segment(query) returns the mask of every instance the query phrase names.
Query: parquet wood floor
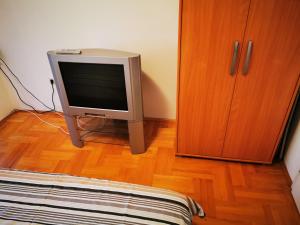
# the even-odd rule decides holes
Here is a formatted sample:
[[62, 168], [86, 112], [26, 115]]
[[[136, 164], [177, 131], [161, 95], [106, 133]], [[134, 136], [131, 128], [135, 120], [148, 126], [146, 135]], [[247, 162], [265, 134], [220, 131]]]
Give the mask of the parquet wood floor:
[[[132, 155], [128, 146], [86, 142], [84, 148], [78, 149], [72, 145], [67, 135], [41, 122], [31, 114], [27, 112], [16, 112], [0, 123], [0, 167], [37, 171], [59, 173], [65, 173], [73, 175], [115, 180], [171, 189], [191, 196], [201, 203], [207, 214], [204, 220], [195, 218], [194, 224], [223, 225], [299, 225], [300, 217], [290, 193], [290, 181], [285, 171], [285, 166], [281, 163], [270, 165], [259, 165], [243, 163], [218, 161], [202, 159], [175, 157], [175, 126], [174, 122], [156, 121], [146, 121], [145, 125], [147, 142], [149, 147], [147, 153], [139, 155]], [[49, 113], [40, 117], [65, 127], [64, 120], [56, 114]]]

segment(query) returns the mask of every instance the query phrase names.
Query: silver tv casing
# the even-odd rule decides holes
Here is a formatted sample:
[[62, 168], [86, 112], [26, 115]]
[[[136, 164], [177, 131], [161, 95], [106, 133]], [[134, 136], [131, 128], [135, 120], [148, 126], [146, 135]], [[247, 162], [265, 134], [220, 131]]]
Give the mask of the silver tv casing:
[[[81, 54], [60, 54], [55, 51], [50, 51], [47, 53], [54, 78], [64, 113], [70, 115], [93, 115], [107, 118], [134, 121], [138, 121], [143, 120], [142, 94], [141, 91], [141, 76], [140, 55], [138, 54], [120, 51], [103, 49], [81, 49]], [[83, 107], [75, 106], [70, 105], [67, 96], [63, 81], [58, 62], [90, 63], [101, 64], [120, 64], [124, 66], [124, 70], [126, 90], [128, 111], [108, 109]]]
[[[84, 146], [77, 128], [75, 116], [93, 116], [114, 119], [127, 120], [128, 122], [129, 140], [132, 153], [135, 154], [144, 153], [146, 150], [144, 139], [143, 116], [142, 91], [141, 84], [141, 69], [140, 56], [139, 54], [113, 50], [101, 49], [81, 49], [81, 54], [62, 54], [58, 51], [48, 51], [47, 54], [58, 92], [65, 118], [72, 142], [75, 146], [80, 147]], [[82, 107], [70, 105], [67, 96], [65, 88], [59, 66], [59, 62], [89, 63], [102, 64], [118, 64], [124, 66], [124, 70], [128, 111], [99, 108]]]

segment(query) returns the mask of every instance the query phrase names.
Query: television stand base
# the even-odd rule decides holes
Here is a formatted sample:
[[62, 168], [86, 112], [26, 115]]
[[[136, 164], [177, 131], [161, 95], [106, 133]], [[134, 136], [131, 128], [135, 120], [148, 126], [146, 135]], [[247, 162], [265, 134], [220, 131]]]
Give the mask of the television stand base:
[[80, 148], [84, 146], [84, 144], [80, 137], [80, 135], [77, 129], [76, 119], [72, 116], [65, 115], [65, 121], [66, 121], [69, 133], [73, 145]]
[[144, 132], [143, 121], [128, 121], [129, 143], [130, 142], [131, 151], [133, 154], [137, 154], [144, 153], [146, 150], [144, 138]]
[[[128, 121], [129, 145], [130, 144], [132, 154], [140, 154], [146, 152], [146, 150], [144, 138], [144, 132], [143, 121]], [[80, 148], [84, 146], [84, 142], [81, 139], [79, 131], [78, 133], [76, 118], [72, 116], [65, 115], [65, 121], [66, 121], [70, 136], [73, 145]]]

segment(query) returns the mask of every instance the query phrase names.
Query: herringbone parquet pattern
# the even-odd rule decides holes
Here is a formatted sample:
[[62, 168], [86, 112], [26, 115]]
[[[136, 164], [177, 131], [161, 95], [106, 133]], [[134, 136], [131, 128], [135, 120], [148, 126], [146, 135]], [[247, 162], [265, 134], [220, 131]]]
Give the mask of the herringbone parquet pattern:
[[[128, 146], [87, 142], [83, 149], [78, 149], [72, 145], [68, 136], [51, 127], [42, 123], [32, 115], [26, 112], [16, 112], [0, 124], [0, 166], [15, 169], [62, 173], [66, 173], [74, 175], [107, 179], [154, 186], [170, 189], [190, 195], [200, 202], [207, 213], [207, 218], [203, 220], [196, 218], [194, 224], [219, 225], [299, 225], [300, 218], [290, 193], [290, 182], [286, 174], [283, 164], [278, 163], [271, 166], [188, 158], [175, 157], [174, 141], [175, 137], [175, 124], [171, 122], [147, 121], [145, 125], [146, 131], [146, 138], [149, 146], [147, 153], [139, 155], [132, 155]], [[47, 120], [65, 127], [64, 119], [55, 114], [50, 113], [41, 116]], [[111, 142], [126, 144], [126, 140], [109, 138]]]

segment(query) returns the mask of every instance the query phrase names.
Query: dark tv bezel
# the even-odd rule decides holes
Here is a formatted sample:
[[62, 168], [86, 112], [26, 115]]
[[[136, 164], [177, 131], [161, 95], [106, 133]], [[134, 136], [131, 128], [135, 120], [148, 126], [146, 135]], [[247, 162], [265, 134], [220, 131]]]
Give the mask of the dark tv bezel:
[[[122, 58], [114, 57], [91, 56], [79, 55], [74, 55], [52, 54], [48, 54], [50, 62], [54, 76], [55, 82], [57, 87], [61, 102], [64, 113], [65, 113], [71, 116], [74, 115], [85, 115], [98, 116], [108, 118], [126, 120], [134, 120], [133, 97], [134, 88], [136, 88], [132, 81], [135, 79], [139, 79], [139, 76], [133, 77], [135, 71], [130, 62], [130, 57], [120, 57]], [[90, 63], [99, 64], [114, 64], [123, 65], [124, 69], [126, 92], [127, 103], [128, 107], [128, 111], [121, 110], [93, 108], [85, 107], [73, 106], [69, 104], [61, 73], [58, 62]], [[137, 107], [141, 107], [141, 102], [137, 102]]]

